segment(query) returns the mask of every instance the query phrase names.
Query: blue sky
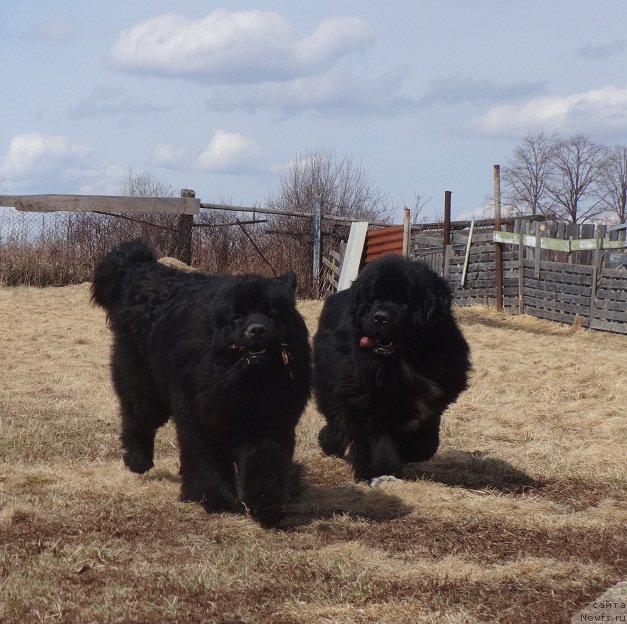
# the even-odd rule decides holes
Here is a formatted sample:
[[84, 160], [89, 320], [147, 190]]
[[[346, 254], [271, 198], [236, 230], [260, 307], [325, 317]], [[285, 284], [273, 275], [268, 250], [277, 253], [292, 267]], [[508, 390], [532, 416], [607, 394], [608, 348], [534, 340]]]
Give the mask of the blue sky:
[[118, 194], [130, 171], [150, 171], [158, 181], [180, 188], [194, 188], [202, 201], [259, 206], [278, 189], [280, 176], [292, 159], [315, 149], [332, 149], [338, 157], [351, 154], [396, 209], [413, 205], [417, 193], [427, 200], [425, 215], [441, 214], [445, 190], [452, 191], [454, 219], [479, 214], [492, 190], [492, 166], [506, 163], [525, 134], [542, 130], [568, 136], [581, 133], [607, 145], [627, 143], [627, 0], [524, 0], [387, 0], [234, 2], [137, 0], [80, 1], [2, 0], [0, 7], [0, 193], [75, 193]]

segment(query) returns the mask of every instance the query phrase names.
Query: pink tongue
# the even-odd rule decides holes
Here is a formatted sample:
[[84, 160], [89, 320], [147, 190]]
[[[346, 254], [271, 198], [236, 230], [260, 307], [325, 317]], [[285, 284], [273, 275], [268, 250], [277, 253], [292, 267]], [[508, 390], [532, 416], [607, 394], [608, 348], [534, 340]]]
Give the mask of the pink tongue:
[[376, 343], [375, 339], [365, 336], [364, 336], [360, 339], [359, 346], [363, 348], [368, 348], [374, 346]]

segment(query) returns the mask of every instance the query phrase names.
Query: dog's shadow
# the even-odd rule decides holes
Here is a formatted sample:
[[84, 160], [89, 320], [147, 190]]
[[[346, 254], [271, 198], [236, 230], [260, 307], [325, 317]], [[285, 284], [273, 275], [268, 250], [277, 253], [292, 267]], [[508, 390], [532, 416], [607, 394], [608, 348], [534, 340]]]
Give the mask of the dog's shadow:
[[[369, 488], [352, 483], [324, 485], [305, 483], [298, 499], [290, 504], [288, 516], [282, 524], [285, 529], [296, 528], [318, 520], [324, 520], [337, 515], [377, 522], [383, 522], [404, 517], [413, 512], [414, 508], [398, 497], [377, 488]], [[518, 495], [543, 486], [541, 482], [504, 460], [490, 457], [479, 451], [471, 452], [448, 449], [438, 454], [429, 461], [407, 465], [403, 475], [403, 481], [431, 481], [449, 486], [477, 490], [495, 491], [507, 494]]]
[[479, 452], [468, 452], [449, 449], [438, 454], [429, 461], [407, 465], [403, 476], [404, 480], [426, 480], [469, 489], [484, 490], [495, 490], [503, 493], [516, 494], [521, 494], [529, 490], [541, 487], [543, 484], [526, 473], [503, 460], [489, 457], [485, 457], [485, 453]]
[[369, 488], [351, 483], [339, 485], [327, 485], [305, 484], [298, 498], [289, 505], [288, 514], [282, 523], [284, 529], [291, 529], [306, 525], [316, 520], [323, 520], [338, 516], [344, 516], [356, 520], [365, 520], [377, 522], [383, 522], [403, 517], [408, 515], [415, 509], [398, 497], [374, 488]]

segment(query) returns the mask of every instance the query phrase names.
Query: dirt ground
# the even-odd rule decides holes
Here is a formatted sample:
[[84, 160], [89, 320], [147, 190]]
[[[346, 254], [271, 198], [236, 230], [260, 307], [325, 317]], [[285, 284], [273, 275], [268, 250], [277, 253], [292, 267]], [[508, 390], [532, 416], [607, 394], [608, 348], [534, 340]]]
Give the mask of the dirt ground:
[[[432, 461], [408, 466], [404, 481], [373, 487], [353, 483], [345, 463], [321, 455], [316, 437], [322, 421], [312, 401], [299, 424], [297, 458], [304, 466], [305, 489], [280, 530], [264, 530], [247, 517], [225, 514], [207, 515], [199, 505], [178, 502], [178, 453], [170, 424], [158, 434], [155, 468], [139, 477], [122, 466], [118, 437], [118, 404], [109, 379], [110, 336], [101, 310], [89, 304], [89, 284], [59, 288], [0, 288], [0, 622], [51, 622], [364, 623], [569, 622], [573, 614], [627, 576], [627, 431], [626, 404], [627, 337], [571, 328], [526, 317], [506, 316], [484, 306], [456, 310], [472, 350], [473, 368], [470, 388], [444, 415], [442, 448]], [[321, 306], [318, 301], [299, 303], [313, 334]]]

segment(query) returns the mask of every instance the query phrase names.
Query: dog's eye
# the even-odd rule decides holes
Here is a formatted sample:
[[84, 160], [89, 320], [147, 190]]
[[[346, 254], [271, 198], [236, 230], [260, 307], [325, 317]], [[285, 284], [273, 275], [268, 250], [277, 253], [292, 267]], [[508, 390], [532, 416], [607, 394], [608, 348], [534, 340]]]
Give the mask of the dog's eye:
[[233, 323], [240, 323], [243, 319], [243, 315], [239, 314], [234, 314], [231, 319]]

